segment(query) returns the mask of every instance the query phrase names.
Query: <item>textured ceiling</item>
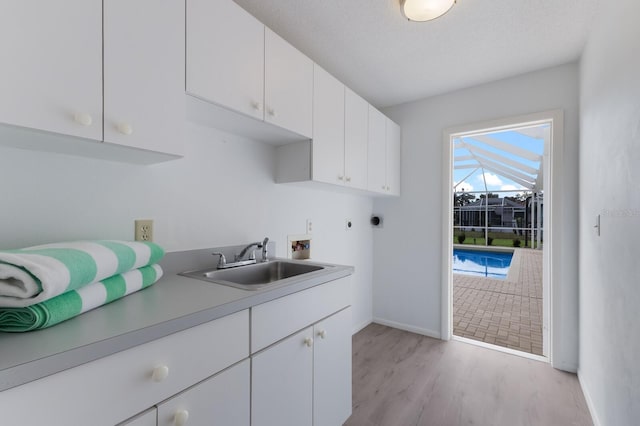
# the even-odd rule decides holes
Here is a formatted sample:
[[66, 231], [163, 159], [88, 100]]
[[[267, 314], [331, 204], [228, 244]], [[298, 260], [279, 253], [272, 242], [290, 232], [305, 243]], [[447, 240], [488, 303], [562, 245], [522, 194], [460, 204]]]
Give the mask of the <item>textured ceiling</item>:
[[402, 17], [398, 0], [234, 0], [240, 5], [370, 102], [379, 107], [389, 106], [577, 60], [581, 54], [599, 0], [459, 0], [449, 13], [433, 21], [420, 23], [410, 22]]

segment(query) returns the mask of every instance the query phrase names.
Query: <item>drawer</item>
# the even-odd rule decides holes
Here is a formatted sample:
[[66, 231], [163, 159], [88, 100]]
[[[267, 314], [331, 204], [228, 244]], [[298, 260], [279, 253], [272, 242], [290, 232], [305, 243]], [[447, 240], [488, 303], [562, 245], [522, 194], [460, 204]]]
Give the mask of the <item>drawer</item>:
[[351, 285], [350, 276], [339, 279], [253, 307], [251, 311], [251, 353], [254, 353], [294, 333], [299, 330], [312, 324], [338, 311], [351, 304]]
[[138, 415], [133, 418], [128, 420], [122, 423], [117, 426], [157, 426], [157, 411], [155, 407], [149, 410], [144, 413]]
[[[39, 425], [114, 425], [154, 405], [237, 362], [248, 357], [249, 329], [248, 311], [245, 310], [97, 360], [0, 393], [0, 410], [5, 424]], [[167, 368], [165, 378], [162, 373], [163, 367]]]

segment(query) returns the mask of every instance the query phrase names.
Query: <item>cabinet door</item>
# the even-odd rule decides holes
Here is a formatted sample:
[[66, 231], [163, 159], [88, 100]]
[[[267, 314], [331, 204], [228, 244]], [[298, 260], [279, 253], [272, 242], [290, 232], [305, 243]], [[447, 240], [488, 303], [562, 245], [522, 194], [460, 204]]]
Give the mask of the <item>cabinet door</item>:
[[265, 121], [292, 131], [306, 137], [312, 137], [313, 63], [310, 59], [268, 28], [265, 28], [265, 72], [264, 76], [265, 84]]
[[159, 152], [181, 155], [183, 142], [184, 102], [184, 0], [111, 0], [104, 3], [104, 141]]
[[313, 180], [334, 184], [344, 185], [345, 179], [344, 172], [345, 166], [344, 160], [345, 122], [345, 86], [330, 74], [317, 65], [314, 65], [313, 118], [312, 165]]
[[313, 357], [313, 339], [313, 328], [309, 327], [261, 352], [252, 357], [252, 379], [251, 400], [252, 426], [299, 426], [312, 425]]
[[242, 362], [224, 371], [172, 398], [158, 406], [158, 426], [188, 425], [193, 426], [250, 426], [250, 364], [248, 358]]
[[157, 426], [157, 411], [155, 407], [137, 416], [124, 422], [117, 426]]
[[314, 405], [313, 412], [314, 426], [333, 426], [343, 424], [351, 414], [352, 408], [352, 358], [351, 309], [347, 308], [318, 323], [314, 327]]
[[399, 125], [388, 119], [387, 118], [386, 129], [386, 148], [387, 192], [392, 195], [400, 195], [401, 156], [401, 130]]
[[386, 193], [386, 188], [387, 184], [386, 179], [386, 122], [387, 118], [380, 112], [373, 107], [369, 105], [369, 121], [368, 144], [368, 189], [373, 192]]
[[0, 69], [0, 122], [20, 126], [98, 140], [102, 140], [102, 2], [98, 0], [63, 0], [57, 1], [3, 0], [0, 4], [0, 50], [2, 54], [2, 65]]
[[361, 189], [367, 189], [367, 164], [368, 160], [367, 156], [368, 134], [368, 112], [369, 104], [362, 98], [346, 87], [345, 92], [345, 146], [344, 151], [345, 173], [345, 185]]
[[190, 94], [258, 119], [263, 120], [264, 76], [264, 25], [231, 0], [187, 0], [187, 65], [186, 90]]

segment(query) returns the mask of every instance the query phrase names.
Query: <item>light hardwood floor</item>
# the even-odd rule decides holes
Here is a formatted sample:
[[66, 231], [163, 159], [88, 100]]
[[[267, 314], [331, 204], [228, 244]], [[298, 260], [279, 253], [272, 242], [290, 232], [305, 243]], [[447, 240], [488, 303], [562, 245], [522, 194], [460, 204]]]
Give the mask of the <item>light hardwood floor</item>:
[[353, 337], [353, 413], [345, 425], [352, 426], [450, 426], [467, 425], [516, 426], [520, 425], [535, 426], [593, 425], [576, 375], [554, 369], [548, 364], [456, 341], [447, 342], [375, 324], [371, 324]]

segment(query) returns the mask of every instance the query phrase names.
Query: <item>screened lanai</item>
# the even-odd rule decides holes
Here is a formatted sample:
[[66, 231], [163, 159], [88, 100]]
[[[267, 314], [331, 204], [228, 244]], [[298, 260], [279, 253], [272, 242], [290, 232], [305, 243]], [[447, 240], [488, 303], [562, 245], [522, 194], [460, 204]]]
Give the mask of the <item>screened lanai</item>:
[[476, 133], [454, 139], [454, 204], [453, 208], [454, 242], [460, 244], [521, 246], [541, 249], [544, 240], [543, 223], [544, 191], [543, 160], [545, 147], [549, 146], [550, 127], [547, 123], [484, 133]]

